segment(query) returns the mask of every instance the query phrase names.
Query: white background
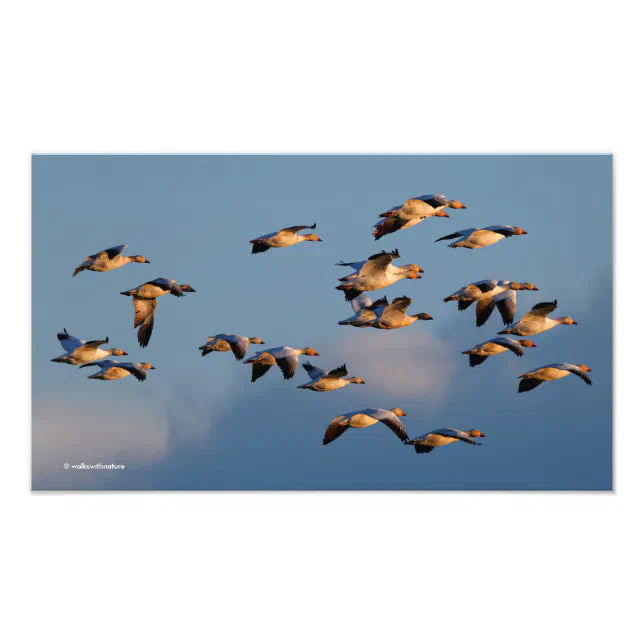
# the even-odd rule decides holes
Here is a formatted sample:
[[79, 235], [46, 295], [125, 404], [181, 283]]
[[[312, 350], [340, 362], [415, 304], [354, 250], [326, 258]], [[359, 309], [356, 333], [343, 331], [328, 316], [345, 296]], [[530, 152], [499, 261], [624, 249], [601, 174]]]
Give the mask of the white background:
[[[633, 3], [544, 2], [354, 3], [251, 2], [238, 3], [192, 2], [3, 2], [0, 37], [2, 67], [0, 209], [3, 217], [2, 414], [3, 566], [5, 641], [177, 642], [217, 637], [223, 642], [417, 642], [626, 642], [641, 630], [642, 529], [642, 423], [639, 411], [642, 212], [641, 18]], [[270, 151], [449, 152], [614, 152], [616, 176], [616, 340], [615, 493], [220, 494], [31, 494], [29, 488], [30, 153], [36, 151], [266, 152]], [[548, 207], [548, 186], [533, 196]]]

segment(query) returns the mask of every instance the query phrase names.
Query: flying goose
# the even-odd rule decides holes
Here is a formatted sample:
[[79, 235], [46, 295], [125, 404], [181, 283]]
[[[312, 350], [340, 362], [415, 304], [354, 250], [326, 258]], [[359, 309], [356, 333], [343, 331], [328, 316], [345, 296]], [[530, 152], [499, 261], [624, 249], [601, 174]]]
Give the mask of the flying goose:
[[237, 335], [220, 334], [209, 337], [207, 343], [199, 347], [202, 352], [202, 357], [212, 352], [223, 352], [232, 351], [237, 361], [241, 361], [244, 357], [248, 349], [249, 344], [265, 344], [259, 337], [248, 337]]
[[425, 453], [429, 453], [436, 447], [446, 445], [458, 441], [465, 442], [474, 445], [482, 445], [472, 439], [475, 438], [486, 438], [479, 430], [475, 429], [467, 431], [463, 431], [451, 428], [441, 428], [443, 429], [433, 430], [415, 438], [407, 441], [405, 444], [414, 446], [417, 454]]
[[373, 303], [366, 294], [363, 293], [350, 302], [355, 314], [353, 316], [337, 323], [340, 325], [348, 325], [356, 327], [363, 327], [368, 326], [368, 322], [374, 320], [384, 309], [389, 303], [386, 297], [380, 298]]
[[458, 310], [462, 311], [467, 309], [472, 303], [477, 302], [476, 313], [476, 320], [477, 326], [482, 326], [490, 316], [496, 306], [505, 324], [509, 324], [513, 322], [516, 309], [516, 290], [539, 290], [536, 286], [528, 282], [524, 283], [502, 280], [483, 280], [465, 286], [443, 300], [445, 302], [458, 301]]
[[336, 265], [352, 267], [355, 272], [339, 280], [345, 282], [335, 288], [344, 292], [346, 301], [350, 301], [359, 296], [362, 292], [380, 289], [390, 285], [404, 278], [411, 279], [421, 279], [420, 273], [425, 272], [418, 265], [414, 264], [402, 266], [396, 266], [392, 264], [393, 260], [400, 257], [397, 249], [390, 252], [383, 251], [369, 257], [365, 262], [348, 263], [342, 262]]
[[157, 304], [156, 298], [170, 293], [177, 297], [183, 297], [185, 292], [197, 292], [187, 284], [179, 285], [176, 281], [165, 278], [158, 278], [127, 291], [120, 293], [126, 296], [132, 296], [135, 314], [134, 321], [134, 328], [140, 327], [137, 335], [140, 346], [145, 348], [148, 344], [154, 327], [154, 317]]
[[310, 348], [294, 349], [287, 346], [284, 346], [257, 352], [247, 360], [243, 364], [253, 364], [251, 382], [254, 382], [263, 376], [273, 365], [277, 364], [281, 370], [285, 380], [293, 378], [297, 368], [299, 355], [319, 356], [319, 355], [314, 349]]
[[134, 375], [141, 382], [145, 380], [147, 370], [156, 369], [147, 362], [141, 363], [133, 363], [119, 362], [112, 360], [104, 360], [81, 365], [81, 368], [96, 366], [100, 367], [100, 370], [92, 375], [88, 376], [89, 379], [110, 380], [116, 380], [124, 378], [130, 375]]
[[381, 422], [391, 429], [402, 442], [408, 441], [408, 436], [403, 423], [399, 419], [399, 417], [408, 415], [399, 408], [393, 408], [388, 410], [377, 408], [369, 408], [363, 410], [352, 412], [335, 417], [327, 427], [323, 441], [323, 445], [326, 445], [333, 441], [343, 434], [349, 428], [365, 428]]
[[496, 337], [480, 344], [467, 351], [461, 352], [469, 356], [470, 368], [483, 363], [489, 357], [494, 356], [509, 350], [519, 357], [524, 355], [523, 347], [531, 347], [536, 348], [536, 344], [529, 340], [515, 340], [507, 338]]
[[108, 337], [103, 340], [98, 340], [86, 342], [71, 335], [65, 330], [57, 334], [57, 338], [67, 353], [51, 360], [53, 362], [74, 365], [80, 365], [102, 359], [108, 355], [119, 356], [129, 355], [125, 351], [119, 348], [105, 349], [98, 348], [109, 341]]
[[251, 254], [261, 253], [273, 248], [281, 248], [293, 245], [305, 241], [319, 242], [323, 241], [315, 234], [298, 235], [298, 231], [306, 229], [316, 229], [316, 224], [309, 226], [295, 226], [287, 228], [250, 240], [253, 245]]
[[515, 226], [501, 225], [495, 225], [480, 229], [471, 228], [459, 231], [437, 239], [436, 242], [446, 240], [461, 238], [460, 241], [450, 244], [449, 248], [461, 248], [476, 249], [485, 247], [496, 243], [504, 238], [516, 235], [524, 235], [528, 233], [519, 227]]
[[549, 318], [546, 316], [557, 308], [557, 300], [553, 300], [555, 301], [538, 303], [517, 322], [508, 328], [498, 332], [507, 335], [528, 336], [540, 333], [559, 325], [577, 325], [578, 323], [568, 316], [556, 318]]
[[432, 216], [449, 218], [449, 215], [444, 212], [444, 208], [467, 209], [462, 203], [456, 200], [448, 200], [442, 195], [424, 195], [406, 201], [403, 205], [396, 206], [388, 211], [381, 214], [379, 222], [375, 225], [373, 234], [376, 241], [386, 235], [415, 225], [427, 218]]
[[87, 256], [87, 259], [76, 268], [73, 273], [73, 277], [83, 271], [88, 270], [98, 272], [105, 272], [113, 270], [122, 266], [128, 263], [150, 263], [146, 258], [140, 255], [128, 256], [122, 255], [123, 250], [127, 248], [127, 245], [120, 245], [102, 251], [96, 254]]
[[588, 386], [593, 384], [587, 373], [593, 370], [583, 364], [576, 365], [565, 363], [553, 363], [539, 368], [535, 370], [519, 376], [520, 380], [518, 392], [520, 393], [532, 390], [544, 382], [556, 380], [569, 376], [570, 374], [574, 374], [581, 378]]
[[419, 320], [434, 320], [431, 316], [426, 313], [420, 313], [413, 315], [407, 315], [406, 311], [412, 302], [412, 299], [406, 296], [402, 296], [394, 299], [392, 304], [388, 305], [379, 312], [376, 318], [366, 323], [365, 326], [386, 330], [402, 328], [410, 325]]
[[348, 372], [345, 364], [335, 369], [328, 371], [314, 367], [309, 361], [302, 365], [307, 372], [312, 381], [298, 387], [300, 389], [306, 389], [317, 392], [327, 392], [336, 390], [344, 387], [349, 384], [366, 384], [360, 377], [353, 377], [347, 378]]

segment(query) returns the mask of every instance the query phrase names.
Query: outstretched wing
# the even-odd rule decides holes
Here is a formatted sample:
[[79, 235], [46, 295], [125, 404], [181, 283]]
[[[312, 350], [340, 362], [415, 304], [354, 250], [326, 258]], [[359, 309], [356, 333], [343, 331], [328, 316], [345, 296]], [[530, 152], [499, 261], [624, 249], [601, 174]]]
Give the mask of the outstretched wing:
[[254, 382], [260, 378], [273, 366], [272, 362], [257, 361], [253, 363], [252, 368], [252, 373], [251, 382]]
[[318, 368], [314, 366], [308, 361], [302, 365], [307, 372], [311, 380], [316, 380], [323, 377], [327, 376], [329, 372], [325, 370]]
[[526, 313], [523, 317], [533, 316], [534, 317], [546, 317], [550, 313], [557, 309], [557, 300], [550, 302], [544, 302], [536, 304], [530, 311]]
[[469, 359], [470, 367], [474, 367], [479, 365], [483, 363], [487, 358], [487, 356], [481, 356], [477, 355], [469, 354]]
[[536, 379], [521, 379], [519, 385], [518, 392], [521, 393], [529, 391], [541, 385], [544, 381]]
[[339, 367], [332, 370], [323, 377], [330, 380], [340, 379], [343, 377], [348, 375], [348, 371], [345, 363]]
[[239, 361], [243, 359], [248, 349], [249, 343], [248, 338], [238, 336], [233, 340], [229, 340], [228, 343], [236, 359]]
[[367, 415], [383, 423], [393, 431], [400, 440], [404, 442], [408, 440], [408, 436], [404, 425], [394, 413], [390, 411], [381, 409], [369, 410], [371, 411]]
[[351, 301], [352, 308], [355, 313], [359, 313], [363, 308], [371, 307], [372, 303], [371, 299], [365, 294], [367, 293], [363, 293], [359, 296]]
[[458, 303], [458, 310], [461, 311], [465, 310], [474, 303], [474, 300], [466, 300], [468, 301], [463, 300], [459, 300]]
[[135, 313], [134, 322], [134, 328], [140, 327], [137, 335], [139, 343], [141, 347], [146, 347], [150, 340], [154, 325], [154, 315], [157, 304], [157, 299], [141, 299], [136, 296], [132, 296]]
[[140, 364], [136, 363], [116, 363], [115, 367], [117, 366], [125, 370], [134, 375], [137, 380], [141, 382], [145, 380], [147, 376], [147, 372]]
[[97, 361], [84, 364], [79, 367], [80, 368], [90, 367], [94, 366], [99, 367], [102, 369], [117, 365], [120, 366], [118, 362], [114, 360], [100, 360], [102, 361]]
[[371, 273], [385, 270], [393, 260], [400, 257], [397, 249], [390, 252], [383, 251], [369, 257], [365, 265], [361, 270], [361, 275], [368, 272]]
[[482, 299], [477, 301], [476, 312], [476, 326], [479, 327], [483, 325], [487, 321], [494, 310], [495, 306], [495, 301], [492, 297], [488, 297], [490, 298]]
[[345, 416], [338, 416], [333, 419], [327, 428], [323, 440], [323, 445], [326, 445], [333, 441], [343, 434], [349, 427]]
[[65, 328], [64, 331], [57, 334], [57, 338], [66, 352], [71, 353], [77, 349], [85, 344], [84, 341], [72, 336], [67, 333]]
[[315, 222], [313, 225], [309, 225], [295, 226], [287, 228], [281, 229], [280, 232], [287, 232], [295, 234], [299, 232], [300, 230], [309, 229], [313, 229], [317, 228]]
[[576, 375], [589, 385], [592, 385], [592, 382], [590, 378], [587, 373], [575, 365], [566, 364], [565, 367], [569, 372]]
[[84, 346], [90, 348], [97, 348], [109, 342], [109, 337], [107, 337], [103, 340], [98, 340], [90, 341], [86, 342]]
[[298, 354], [290, 354], [286, 356], [275, 360], [279, 367], [284, 375], [284, 379], [288, 380], [293, 378], [295, 374], [298, 364]]
[[493, 343], [504, 347], [510, 350], [516, 355], [520, 357], [524, 355], [524, 350], [521, 344], [517, 341], [507, 337], [496, 337], [489, 341]]
[[435, 430], [430, 433], [453, 438], [475, 445], [479, 444], [471, 438], [468, 434], [462, 431], [450, 428], [442, 428], [444, 429]]
[[472, 228], [468, 229], [462, 230], [440, 238], [434, 241], [436, 242], [444, 240], [449, 240], [458, 238], [463, 237], [467, 237], [477, 229]]
[[472, 283], [470, 286], [476, 287], [483, 293], [489, 292], [498, 286], [498, 280], [483, 280], [478, 282]]
[[516, 310], [516, 290], [511, 289], [494, 296], [494, 301], [503, 321], [506, 326], [513, 323]]
[[119, 246], [113, 247], [102, 251], [90, 257], [93, 259], [113, 259], [117, 256], [121, 254], [126, 247], [127, 249], [127, 245], [121, 245]]
[[411, 298], [406, 296], [402, 296], [394, 299], [391, 305], [387, 307], [387, 312], [397, 311], [404, 314], [412, 302]]

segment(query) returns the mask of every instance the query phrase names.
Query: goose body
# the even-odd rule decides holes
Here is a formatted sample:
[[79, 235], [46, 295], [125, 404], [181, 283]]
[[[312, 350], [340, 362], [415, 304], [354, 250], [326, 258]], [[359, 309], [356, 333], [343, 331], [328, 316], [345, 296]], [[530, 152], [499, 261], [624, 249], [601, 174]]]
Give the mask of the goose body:
[[347, 263], [342, 262], [338, 265], [352, 267], [355, 272], [339, 280], [345, 282], [335, 288], [344, 292], [346, 301], [351, 301], [365, 291], [371, 291], [384, 288], [402, 279], [421, 279], [420, 273], [425, 272], [417, 265], [413, 264], [401, 266], [392, 265], [393, 260], [400, 257], [399, 252], [395, 250], [390, 252], [383, 252], [370, 256], [365, 262]]
[[363, 293], [350, 302], [355, 314], [351, 317], [337, 323], [340, 325], [348, 325], [356, 327], [361, 327], [368, 326], [368, 323], [376, 319], [379, 314], [383, 311], [385, 307], [389, 305], [388, 301], [386, 297], [372, 302], [366, 294]]
[[515, 340], [508, 338], [496, 337], [480, 344], [467, 351], [461, 352], [469, 356], [470, 367], [473, 367], [483, 363], [488, 358], [505, 352], [509, 350], [519, 357], [524, 355], [523, 347], [537, 347], [534, 343], [529, 340]]
[[471, 228], [459, 231], [437, 239], [436, 242], [444, 240], [459, 239], [457, 242], [450, 244], [450, 248], [461, 248], [476, 249], [486, 247], [496, 243], [502, 239], [516, 235], [523, 235], [528, 233], [518, 226], [499, 225], [495, 225], [479, 229]]
[[140, 327], [137, 335], [140, 346], [145, 348], [148, 344], [154, 327], [154, 318], [157, 305], [157, 298], [169, 293], [177, 297], [183, 297], [186, 292], [196, 292], [193, 288], [186, 284], [180, 285], [174, 280], [166, 278], [158, 278], [127, 291], [121, 292], [122, 295], [131, 296], [133, 302], [135, 314], [134, 321], [134, 328]]
[[505, 335], [530, 336], [546, 331], [559, 325], [577, 325], [578, 323], [570, 317], [549, 318], [546, 316], [557, 308], [557, 300], [550, 302], [543, 302], [535, 305], [530, 311], [523, 315], [519, 321], [508, 328], [498, 332]]
[[254, 382], [263, 376], [273, 365], [278, 365], [283, 374], [285, 380], [291, 379], [295, 374], [298, 364], [299, 355], [319, 356], [319, 355], [314, 349], [310, 348], [294, 349], [287, 346], [284, 346], [257, 352], [243, 363], [246, 364], [252, 364], [252, 373], [251, 382]]
[[405, 295], [394, 299], [391, 305], [382, 308], [374, 320], [367, 322], [366, 325], [375, 328], [387, 330], [402, 328], [410, 325], [419, 320], [432, 320], [433, 318], [426, 313], [420, 313], [413, 315], [408, 315], [407, 310], [413, 301]]
[[343, 434], [348, 428], [366, 428], [381, 422], [391, 429], [402, 442], [408, 441], [408, 436], [403, 423], [398, 418], [407, 415], [399, 408], [393, 408], [388, 410], [377, 408], [369, 408], [363, 410], [351, 412], [335, 417], [327, 427], [323, 441], [323, 445], [326, 445], [333, 441]]
[[472, 439], [480, 437], [484, 439], [485, 435], [475, 429], [467, 431], [463, 431], [451, 428], [441, 428], [443, 429], [433, 430], [413, 439], [406, 441], [406, 444], [414, 446], [417, 454], [430, 452], [436, 447], [442, 446], [459, 441], [468, 443], [474, 445], [482, 445]]
[[338, 390], [350, 384], [366, 384], [361, 378], [355, 377], [348, 377], [348, 372], [345, 364], [335, 369], [328, 371], [314, 367], [309, 361], [302, 365], [307, 372], [312, 381], [297, 388], [318, 392], [326, 392]]
[[57, 338], [67, 353], [50, 360], [53, 362], [74, 365], [81, 365], [99, 360], [111, 355], [118, 356], [128, 355], [125, 351], [119, 348], [101, 349], [100, 347], [110, 341], [107, 337], [103, 340], [99, 340], [86, 342], [71, 335], [65, 330], [57, 334]]
[[93, 255], [89, 255], [86, 260], [79, 265], [73, 272], [73, 278], [79, 273], [86, 270], [98, 272], [105, 272], [113, 270], [122, 266], [128, 263], [151, 263], [144, 257], [139, 255], [129, 256], [122, 255], [123, 250], [127, 249], [127, 245], [122, 245], [107, 249]]
[[202, 357], [212, 352], [223, 352], [232, 351], [237, 361], [239, 361], [243, 359], [248, 349], [249, 344], [265, 344], [262, 340], [257, 337], [247, 337], [238, 335], [221, 334], [209, 337], [207, 342], [198, 348], [202, 351]]
[[442, 195], [423, 195], [408, 200], [403, 204], [395, 207], [380, 215], [380, 219], [375, 225], [373, 234], [376, 241], [388, 234], [411, 227], [432, 216], [450, 218], [444, 211], [445, 208], [463, 209], [467, 208], [457, 200], [448, 200]]
[[482, 326], [489, 318], [496, 306], [505, 324], [509, 324], [513, 322], [516, 309], [516, 290], [539, 290], [536, 286], [528, 282], [524, 283], [502, 280], [482, 280], [463, 287], [443, 300], [445, 302], [458, 301], [458, 311], [465, 310], [476, 301], [476, 326]]
[[590, 377], [586, 374], [592, 371], [590, 368], [583, 364], [576, 365], [567, 363], [553, 363], [524, 374], [519, 376], [520, 380], [518, 392], [521, 393], [532, 390], [540, 385], [544, 382], [557, 380], [573, 374], [580, 378], [588, 385], [592, 384]]
[[133, 375], [141, 382], [145, 380], [147, 375], [147, 371], [155, 368], [147, 362], [141, 363], [131, 363], [119, 362], [112, 360], [103, 360], [82, 365], [81, 368], [96, 366], [101, 368], [99, 371], [89, 376], [88, 379], [107, 380], [118, 380]]
[[250, 254], [262, 253], [272, 248], [281, 248], [290, 246], [305, 241], [320, 242], [322, 241], [317, 235], [313, 234], [299, 235], [299, 231], [307, 229], [316, 229], [316, 224], [309, 226], [295, 226], [287, 228], [250, 240], [253, 247]]

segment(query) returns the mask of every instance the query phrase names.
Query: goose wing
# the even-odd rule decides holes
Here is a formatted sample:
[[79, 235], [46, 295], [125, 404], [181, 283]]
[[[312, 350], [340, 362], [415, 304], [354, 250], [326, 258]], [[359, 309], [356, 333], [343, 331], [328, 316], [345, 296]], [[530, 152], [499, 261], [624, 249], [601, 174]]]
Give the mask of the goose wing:
[[84, 364], [79, 367], [80, 368], [90, 367], [94, 366], [101, 367], [101, 369], [105, 369], [116, 365], [120, 366], [120, 363], [114, 360], [100, 360], [102, 361], [97, 361]]
[[89, 341], [84, 344], [84, 347], [91, 348], [97, 348], [109, 342], [109, 337], [107, 337], [103, 340], [99, 340]]
[[516, 355], [520, 357], [524, 355], [524, 350], [521, 344], [517, 341], [507, 337], [496, 337], [488, 342], [490, 342], [504, 347], [510, 350]]
[[408, 440], [408, 436], [404, 425], [394, 413], [388, 410], [380, 409], [371, 409], [361, 412], [383, 423], [393, 431], [400, 440], [404, 442]]
[[477, 287], [483, 294], [490, 291], [497, 287], [499, 283], [498, 280], [481, 280], [483, 281], [476, 282], [467, 286], [472, 286]]
[[506, 326], [513, 323], [516, 310], [516, 301], [517, 295], [515, 290], [510, 289], [494, 296], [494, 301], [503, 321]]
[[471, 438], [468, 434], [460, 430], [455, 429], [451, 428], [442, 428], [444, 429], [435, 430], [430, 433], [453, 438], [475, 445], [479, 444]]
[[400, 257], [398, 250], [396, 250], [389, 252], [384, 251], [370, 256], [364, 266], [360, 271], [360, 275], [363, 276], [369, 274], [373, 275], [375, 273], [381, 272], [386, 270], [393, 260]]
[[298, 354], [293, 352], [283, 356], [275, 359], [277, 364], [283, 373], [284, 379], [288, 380], [293, 378], [296, 372], [298, 364]]
[[574, 374], [581, 378], [587, 385], [592, 385], [592, 382], [590, 378], [587, 373], [575, 365], [566, 363], [557, 365], [558, 368], [566, 370], [573, 374]]
[[462, 230], [440, 238], [434, 241], [435, 243], [439, 241], [448, 240], [454, 239], [462, 237], [468, 237], [477, 230], [474, 228], [470, 228], [468, 229]]
[[412, 302], [411, 298], [405, 296], [401, 296], [403, 297], [398, 297], [393, 300], [392, 304], [388, 306], [385, 312], [392, 312], [396, 311], [404, 314]]
[[297, 233], [301, 230], [308, 229], [315, 229], [316, 227], [316, 223], [312, 224], [314, 225], [307, 225], [295, 226], [282, 229], [278, 232], [284, 232], [296, 234]]
[[343, 434], [349, 427], [348, 423], [345, 422], [347, 417], [346, 415], [341, 415], [334, 418], [328, 426], [323, 439], [323, 445], [326, 445], [333, 441]]
[[318, 368], [313, 365], [308, 361], [302, 365], [307, 372], [312, 381], [314, 381], [327, 376], [329, 373], [328, 371]]
[[126, 247], [127, 249], [127, 245], [120, 245], [107, 249], [103, 250], [98, 253], [89, 257], [93, 259], [112, 259], [121, 254]]
[[551, 302], [544, 302], [536, 304], [531, 310], [526, 313], [523, 317], [524, 318], [532, 316], [533, 317], [544, 318], [550, 313], [557, 309], [557, 300], [555, 300]]
[[367, 293], [362, 293], [361, 295], [351, 301], [352, 308], [355, 313], [359, 313], [362, 309], [366, 308], [371, 307], [372, 303], [371, 299], [365, 294]]
[[142, 382], [146, 379], [147, 373], [145, 369], [138, 363], [116, 363], [115, 367], [116, 366], [125, 370], [134, 375], [137, 380]]
[[84, 341], [68, 334], [65, 328], [62, 332], [57, 333], [57, 338], [66, 352], [71, 353], [77, 349], [85, 344]]
[[248, 349], [249, 343], [249, 339], [245, 337], [241, 336], [234, 336], [228, 339], [228, 343], [236, 359], [239, 361], [243, 359]]
[[477, 301], [476, 312], [476, 326], [479, 327], [483, 325], [487, 321], [494, 310], [495, 306], [495, 302], [494, 298], [491, 297], [483, 299]]
[[332, 370], [323, 376], [325, 379], [332, 380], [337, 380], [343, 377], [348, 375], [348, 371], [345, 364]]
[[514, 226], [504, 225], [494, 225], [485, 228], [482, 230], [486, 230], [497, 233], [506, 237], [512, 236], [516, 234]]
[[154, 327], [154, 316], [157, 303], [157, 299], [143, 299], [132, 296], [135, 313], [134, 322], [134, 328], [140, 327], [137, 335], [140, 346], [145, 348], [148, 344]]

